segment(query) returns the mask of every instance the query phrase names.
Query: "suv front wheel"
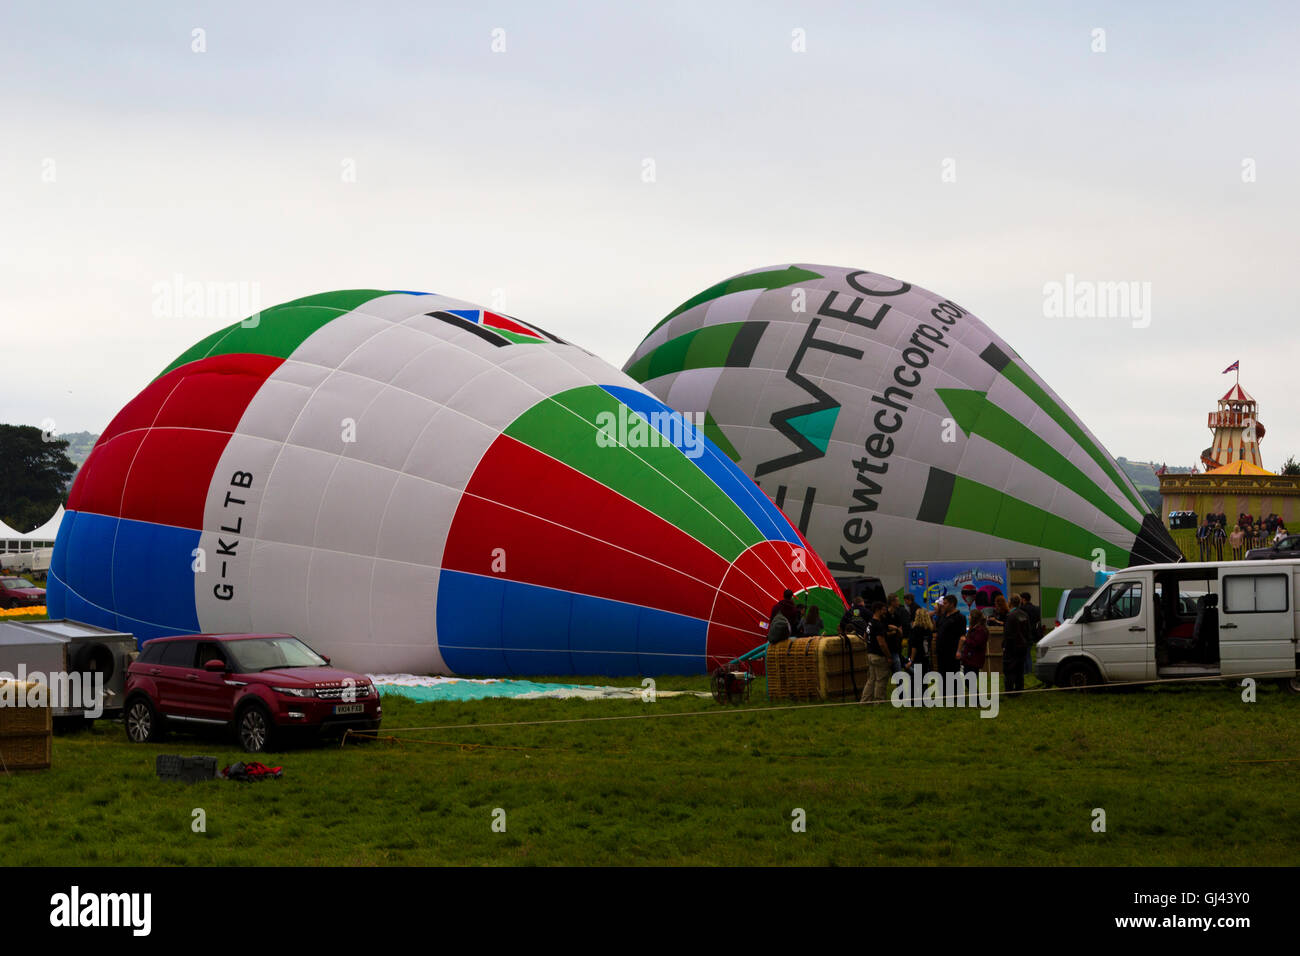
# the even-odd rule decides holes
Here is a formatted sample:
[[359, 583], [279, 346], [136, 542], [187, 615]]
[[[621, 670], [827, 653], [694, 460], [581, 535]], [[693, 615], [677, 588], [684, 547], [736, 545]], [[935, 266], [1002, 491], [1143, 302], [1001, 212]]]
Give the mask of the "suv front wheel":
[[125, 729], [129, 740], [135, 743], [150, 743], [158, 741], [162, 736], [163, 731], [161, 718], [148, 699], [141, 695], [132, 699], [127, 706], [124, 717]]
[[240, 710], [236, 719], [236, 733], [241, 747], [248, 753], [263, 753], [270, 749], [273, 727], [270, 715], [266, 708], [260, 704], [250, 703]]

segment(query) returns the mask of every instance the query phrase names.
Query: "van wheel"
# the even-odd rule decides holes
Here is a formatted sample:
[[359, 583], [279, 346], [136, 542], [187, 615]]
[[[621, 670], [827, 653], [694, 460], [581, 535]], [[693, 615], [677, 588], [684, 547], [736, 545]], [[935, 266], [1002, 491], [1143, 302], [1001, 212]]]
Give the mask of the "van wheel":
[[1289, 678], [1283, 678], [1278, 681], [1279, 687], [1284, 691], [1293, 695], [1300, 695], [1300, 674]]
[[147, 698], [137, 696], [128, 703], [124, 717], [125, 728], [128, 739], [135, 743], [151, 743], [159, 741], [163, 734], [162, 720]]
[[239, 712], [236, 722], [236, 732], [241, 747], [248, 753], [263, 753], [270, 749], [272, 734], [272, 724], [270, 716], [266, 709], [258, 704], [249, 704]]
[[1101, 683], [1100, 676], [1094, 665], [1086, 661], [1079, 661], [1065, 664], [1059, 672], [1057, 682], [1059, 687], [1082, 687], [1095, 686]]

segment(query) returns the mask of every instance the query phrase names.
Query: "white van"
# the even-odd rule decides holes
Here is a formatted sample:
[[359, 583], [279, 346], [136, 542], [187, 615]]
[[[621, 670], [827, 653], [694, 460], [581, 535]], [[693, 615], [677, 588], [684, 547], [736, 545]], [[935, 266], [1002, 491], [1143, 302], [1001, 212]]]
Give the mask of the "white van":
[[1047, 685], [1082, 686], [1111, 682], [1136, 682], [1178, 677], [1275, 678], [1292, 693], [1300, 693], [1300, 647], [1300, 559], [1143, 565], [1117, 571], [1073, 617], [1039, 641], [1034, 674]]

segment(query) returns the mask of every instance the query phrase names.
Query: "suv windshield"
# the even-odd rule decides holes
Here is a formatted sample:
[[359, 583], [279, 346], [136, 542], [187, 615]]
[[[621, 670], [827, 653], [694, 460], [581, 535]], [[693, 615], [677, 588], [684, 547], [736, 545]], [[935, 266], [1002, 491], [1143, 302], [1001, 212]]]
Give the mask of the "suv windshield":
[[251, 673], [274, 669], [300, 667], [326, 667], [328, 662], [296, 637], [274, 637], [270, 638], [257, 638], [227, 642], [223, 646], [233, 659], [238, 672]]

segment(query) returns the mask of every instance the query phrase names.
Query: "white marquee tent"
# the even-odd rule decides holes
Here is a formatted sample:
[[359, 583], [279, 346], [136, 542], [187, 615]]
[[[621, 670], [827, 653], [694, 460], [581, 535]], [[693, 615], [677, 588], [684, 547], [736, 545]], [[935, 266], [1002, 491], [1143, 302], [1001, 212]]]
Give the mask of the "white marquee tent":
[[61, 504], [56, 512], [49, 520], [31, 532], [20, 533], [0, 521], [0, 552], [24, 552], [53, 547], [64, 513], [64, 509]]

